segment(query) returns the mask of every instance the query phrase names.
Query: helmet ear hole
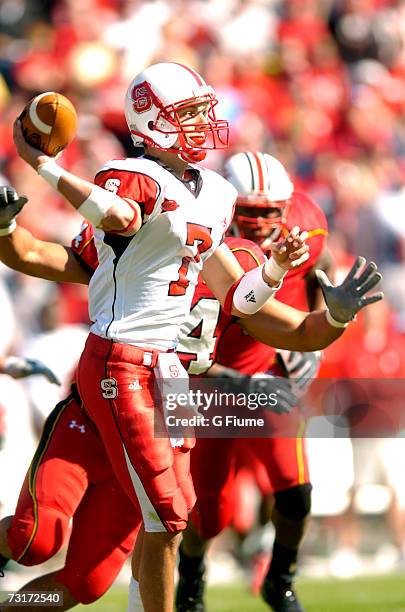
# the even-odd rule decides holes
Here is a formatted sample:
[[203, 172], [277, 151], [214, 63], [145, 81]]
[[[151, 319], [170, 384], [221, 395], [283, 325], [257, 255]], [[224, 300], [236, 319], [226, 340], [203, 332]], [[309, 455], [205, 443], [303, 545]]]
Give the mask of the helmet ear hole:
[[148, 129], [152, 131], [154, 130], [154, 123], [151, 119], [151, 121], [149, 121], [147, 125], [148, 125]]

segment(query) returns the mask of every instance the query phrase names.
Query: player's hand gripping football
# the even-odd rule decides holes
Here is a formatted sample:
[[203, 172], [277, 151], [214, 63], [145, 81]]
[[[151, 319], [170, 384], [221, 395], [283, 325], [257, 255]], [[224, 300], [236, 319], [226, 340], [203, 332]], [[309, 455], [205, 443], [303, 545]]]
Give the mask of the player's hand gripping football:
[[368, 305], [383, 299], [384, 295], [381, 291], [367, 296], [366, 294], [378, 284], [382, 280], [382, 275], [377, 271], [377, 267], [375, 263], [371, 262], [366, 265], [366, 259], [358, 256], [353, 266], [341, 285], [334, 287], [323, 270], [316, 270], [316, 275], [324, 296], [326, 304], [333, 319], [341, 323], [346, 323], [353, 319], [358, 311]]
[[304, 231], [300, 233], [300, 228], [296, 225], [284, 240], [271, 243], [270, 247], [272, 256], [280, 267], [287, 271], [291, 269], [299, 266], [309, 258], [309, 247], [305, 243], [305, 241], [308, 237], [308, 232]]
[[0, 186], [0, 229], [10, 227], [15, 217], [16, 217], [28, 200], [28, 198], [24, 196], [19, 196], [14, 188], [10, 186]]
[[13, 137], [17, 152], [19, 156], [31, 166], [34, 170], [38, 169], [39, 165], [43, 164], [49, 160], [58, 158], [59, 154], [54, 158], [52, 158], [44, 153], [40, 150], [33, 147], [26, 141], [23, 135], [20, 118], [17, 118], [13, 126]]
[[46, 377], [50, 383], [58, 385], [62, 384], [52, 370], [39, 360], [34, 359], [10, 356], [11, 357], [6, 358], [3, 367], [3, 372], [16, 379], [25, 378], [34, 375], [42, 375]]

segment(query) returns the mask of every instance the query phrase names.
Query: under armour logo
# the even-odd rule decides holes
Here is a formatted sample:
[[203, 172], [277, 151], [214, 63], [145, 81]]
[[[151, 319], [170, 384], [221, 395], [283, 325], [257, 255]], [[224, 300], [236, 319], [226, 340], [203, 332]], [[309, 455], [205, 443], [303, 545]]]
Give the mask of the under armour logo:
[[83, 241], [83, 237], [80, 235], [78, 235], [74, 240], [74, 244], [75, 248], [79, 248], [80, 243]]
[[248, 294], [244, 296], [245, 300], [248, 302], [256, 303], [255, 295], [253, 290], [251, 290]]
[[83, 236], [82, 234], [88, 226], [88, 223], [84, 222], [83, 223], [81, 227], [80, 234], [77, 235], [74, 239], [74, 244], [75, 248], [79, 248], [80, 245], [83, 240]]
[[78, 424], [76, 420], [72, 420], [69, 425], [70, 430], [71, 429], [75, 429], [75, 428], [79, 429], [81, 433], [85, 433], [86, 429], [85, 430], [85, 425], [79, 424]]
[[141, 384], [140, 384], [138, 379], [136, 379], [131, 383], [129, 384], [128, 389], [131, 390], [141, 390], [142, 388]]

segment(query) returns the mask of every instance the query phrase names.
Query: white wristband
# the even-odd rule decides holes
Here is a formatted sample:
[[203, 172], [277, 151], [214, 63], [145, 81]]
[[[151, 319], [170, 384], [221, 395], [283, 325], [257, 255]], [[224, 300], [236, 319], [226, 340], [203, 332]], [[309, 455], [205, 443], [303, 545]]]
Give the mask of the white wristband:
[[104, 217], [106, 213], [117, 200], [122, 202], [120, 198], [111, 192], [104, 189], [96, 185], [94, 185], [90, 194], [87, 199], [83, 202], [77, 210], [82, 216], [88, 220], [95, 226], [99, 225], [99, 224]]
[[16, 229], [17, 225], [15, 219], [12, 219], [12, 220], [8, 226], [0, 228], [0, 236], [5, 236], [10, 234]]
[[64, 174], [65, 174], [65, 170], [60, 167], [53, 159], [51, 159], [37, 167], [37, 173], [50, 185], [57, 190], [59, 178]]
[[249, 315], [253, 314], [261, 308], [269, 298], [273, 297], [276, 292], [280, 287], [281, 283], [275, 287], [271, 287], [263, 280], [262, 271], [264, 264], [245, 273], [235, 291], [233, 297], [233, 304], [238, 311], [244, 314]]
[[334, 319], [329, 310], [326, 310], [326, 319], [328, 323], [332, 326], [336, 328], [345, 328], [348, 326], [349, 322], [341, 322]]
[[287, 273], [288, 270], [286, 270], [281, 266], [277, 263], [274, 257], [269, 257], [271, 258], [265, 262], [264, 266], [264, 270], [265, 274], [275, 281], [278, 282], [282, 280]]

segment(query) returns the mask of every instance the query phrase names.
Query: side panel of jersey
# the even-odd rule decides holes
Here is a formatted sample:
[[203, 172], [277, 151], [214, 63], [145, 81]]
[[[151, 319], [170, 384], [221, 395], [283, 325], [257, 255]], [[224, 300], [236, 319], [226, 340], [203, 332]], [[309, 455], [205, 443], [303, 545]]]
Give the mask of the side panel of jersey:
[[[274, 349], [256, 341], [245, 333], [232, 316], [225, 314], [220, 305], [210, 290], [200, 277], [194, 294], [191, 311], [180, 331], [178, 350], [181, 361], [191, 375], [202, 375], [208, 370], [214, 360], [227, 365], [224, 361], [233, 361], [228, 364], [232, 367], [240, 367], [233, 365], [239, 354], [247, 353], [245, 347], [251, 347], [252, 363], [262, 362], [268, 364], [268, 353]], [[248, 271], [264, 263], [265, 258], [260, 248], [253, 242], [240, 238], [228, 237], [225, 241], [236, 257], [244, 270]], [[235, 346], [239, 348], [235, 355]]]
[[126, 237], [96, 229], [94, 233], [99, 265], [92, 277], [89, 287], [90, 318], [94, 323], [90, 331], [100, 336], [126, 343], [163, 349], [174, 348], [179, 327], [190, 308], [195, 285], [204, 260], [210, 256], [221, 242], [223, 233], [231, 218], [235, 196], [234, 188], [216, 173], [200, 168], [202, 183], [200, 191], [194, 194], [171, 172], [154, 161], [147, 159], [137, 158], [111, 161], [97, 174], [96, 183], [102, 187], [113, 191], [121, 197], [137, 201], [143, 210], [144, 225], [133, 237]]
[[284, 228], [285, 236], [295, 226], [299, 226], [301, 231], [307, 230], [309, 235], [307, 242], [310, 249], [309, 254], [309, 258], [303, 265], [296, 269], [290, 270], [284, 280], [281, 288], [276, 295], [276, 299], [282, 302], [301, 310], [308, 310], [308, 306], [306, 294], [306, 283], [305, 278], [314, 266], [319, 258], [324, 247], [328, 231], [328, 227], [326, 218], [321, 208], [304, 194], [293, 192], [292, 201], [288, 213], [286, 226]]

